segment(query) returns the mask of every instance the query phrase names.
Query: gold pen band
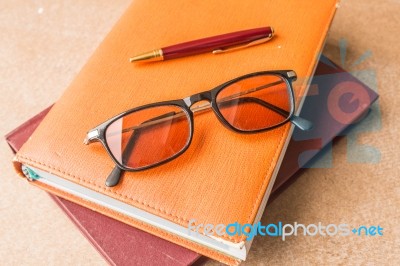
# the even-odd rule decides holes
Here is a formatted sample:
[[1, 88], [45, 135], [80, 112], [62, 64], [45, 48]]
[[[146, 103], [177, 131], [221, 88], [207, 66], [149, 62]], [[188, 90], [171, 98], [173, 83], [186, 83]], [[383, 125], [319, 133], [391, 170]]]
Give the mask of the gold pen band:
[[157, 49], [149, 52], [138, 55], [133, 57], [129, 59], [130, 61], [131, 62], [144, 61], [148, 62], [153, 61], [160, 61], [164, 60], [163, 53], [162, 49]]

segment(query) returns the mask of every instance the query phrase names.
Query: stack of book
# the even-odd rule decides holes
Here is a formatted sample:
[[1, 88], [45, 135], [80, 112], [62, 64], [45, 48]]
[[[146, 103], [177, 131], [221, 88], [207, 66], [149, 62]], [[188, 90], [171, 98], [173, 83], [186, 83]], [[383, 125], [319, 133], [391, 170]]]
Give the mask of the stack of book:
[[[226, 2], [204, 1], [196, 4], [189, 2], [170, 2], [161, 8], [157, 2], [134, 1], [57, 103], [6, 136], [11, 146], [17, 153], [14, 162], [16, 170], [23, 176], [22, 167], [28, 168], [28, 176], [32, 184], [48, 191], [57, 202], [109, 262], [120, 265], [135, 264], [172, 264], [179, 263], [189, 265], [203, 255], [228, 264], [237, 264], [246, 258], [252, 243], [244, 235], [208, 237], [202, 230], [199, 234], [188, 233], [188, 221], [195, 219], [198, 224], [256, 224], [260, 219], [270, 194], [279, 188], [339, 133], [364, 114], [377, 95], [353, 77], [322, 56], [317, 68], [317, 61], [336, 8], [336, 1], [313, 1], [290, 3], [286, 1], [232, 1]], [[121, 112], [142, 104], [179, 98], [212, 88], [228, 80], [247, 73], [272, 69], [294, 69], [300, 78], [295, 84], [295, 103], [302, 108], [301, 115], [314, 123], [314, 128], [308, 132], [295, 131], [289, 124], [261, 134], [241, 135], [223, 128], [211, 113], [196, 117], [192, 145], [185, 154], [166, 164], [143, 172], [126, 172], [118, 186], [108, 188], [103, 184], [114, 164], [101, 145], [84, 146], [82, 142], [87, 130]], [[127, 59], [139, 51], [145, 51], [149, 45], [160, 46], [211, 35], [259, 26], [266, 23], [275, 26], [277, 36], [267, 44], [217, 56], [211, 54], [152, 64], [131, 64]], [[369, 96], [369, 102], [360, 103], [361, 108], [336, 114], [328, 108], [329, 95], [342, 92], [340, 84], [361, 86]], [[337, 101], [337, 107], [346, 110], [346, 101]], [[346, 120], [338, 119], [337, 115], [346, 116]], [[105, 237], [112, 232], [113, 238]]]

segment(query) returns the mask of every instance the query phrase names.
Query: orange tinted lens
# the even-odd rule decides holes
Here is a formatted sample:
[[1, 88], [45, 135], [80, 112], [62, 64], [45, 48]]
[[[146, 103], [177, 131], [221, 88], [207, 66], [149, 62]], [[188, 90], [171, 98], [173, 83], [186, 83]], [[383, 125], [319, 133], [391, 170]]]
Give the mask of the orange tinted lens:
[[260, 75], [243, 79], [228, 86], [219, 92], [216, 99], [218, 108], [225, 120], [234, 127], [243, 131], [252, 131], [270, 128], [283, 122], [289, 117], [291, 109], [291, 100], [288, 85], [282, 77], [275, 75]]
[[176, 106], [159, 106], [141, 110], [126, 115], [110, 124], [105, 133], [107, 145], [118, 162], [127, 167], [133, 169], [138, 169], [151, 166], [162, 162], [172, 157], [184, 149], [188, 143], [190, 136], [190, 124], [188, 115], [184, 110]]

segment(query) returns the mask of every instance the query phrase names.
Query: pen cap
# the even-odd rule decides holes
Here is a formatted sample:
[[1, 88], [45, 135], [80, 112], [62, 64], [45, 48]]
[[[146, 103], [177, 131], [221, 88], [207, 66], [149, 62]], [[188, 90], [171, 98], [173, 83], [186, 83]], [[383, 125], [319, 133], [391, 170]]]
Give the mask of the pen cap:
[[269, 38], [269, 39], [273, 36], [274, 32], [271, 27], [263, 27], [259, 28], [234, 32], [210, 37], [186, 42], [162, 48], [164, 60], [173, 59], [181, 57], [193, 55], [201, 53], [211, 52], [215, 50], [238, 46], [247, 44], [260, 39]]

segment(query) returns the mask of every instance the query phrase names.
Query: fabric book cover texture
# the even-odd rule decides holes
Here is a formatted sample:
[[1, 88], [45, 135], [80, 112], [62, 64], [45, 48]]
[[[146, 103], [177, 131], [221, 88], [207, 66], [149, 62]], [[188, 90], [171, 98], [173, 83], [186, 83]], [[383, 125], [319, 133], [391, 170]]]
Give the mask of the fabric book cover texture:
[[[195, 129], [191, 147], [183, 155], [167, 164], [142, 172], [126, 173], [118, 186], [111, 188], [104, 187], [104, 181], [115, 165], [100, 145], [83, 146], [82, 140], [87, 130], [121, 112], [146, 103], [180, 98], [212, 88], [228, 80], [252, 72], [275, 69], [293, 69], [301, 79], [295, 85], [296, 102], [299, 106], [306, 91], [336, 8], [336, 1], [230, 1], [226, 2], [208, 1], [196, 2], [178, 1], [162, 3], [154, 1], [134, 1], [66, 91], [16, 156], [15, 165], [17, 170], [21, 171], [21, 164], [31, 166], [108, 197], [119, 201], [183, 228], [187, 228], [189, 220], [195, 218], [198, 224], [255, 223], [262, 212], [290, 133], [290, 124], [265, 133], [250, 135], [241, 135], [224, 128], [210, 111], [195, 118]], [[275, 27], [276, 37], [268, 43], [239, 51], [220, 55], [207, 54], [152, 64], [130, 64], [129, 57], [152, 46], [156, 47], [248, 28], [255, 28], [266, 24]], [[152, 225], [81, 198], [37, 180], [33, 184], [75, 202], [225, 263], [235, 264], [240, 261], [237, 256], [186, 239], [156, 225]], [[221, 236], [220, 245], [243, 248], [246, 236]]]
[[[353, 92], [355, 99], [366, 99], [367, 102], [359, 103], [363, 108], [347, 113], [352, 123], [359, 118], [378, 97], [375, 93], [351, 75], [326, 58], [322, 56], [316, 70], [315, 75], [311, 83], [312, 90], [310, 90], [305, 100], [304, 106], [301, 112], [301, 116], [313, 122], [314, 126], [314, 132], [320, 132], [319, 136], [312, 134], [306, 139], [300, 137], [301, 131], [296, 129], [289, 144], [280, 169], [273, 187], [271, 197], [276, 197], [282, 189], [284, 183], [296, 175], [299, 169], [312, 158], [339, 133], [349, 126], [349, 123], [343, 124], [332, 116], [327, 108], [327, 102], [332, 91], [337, 90], [344, 82], [348, 87], [348, 91]], [[163, 265], [175, 265], [177, 261], [183, 265], [189, 265], [198, 259], [200, 255], [192, 251], [169, 242], [115, 220], [71, 202], [56, 196], [51, 196], [100, 253], [113, 265], [129, 265], [136, 264], [157, 265], [161, 261]], [[14, 152], [18, 151], [38, 126], [51, 108], [47, 108], [5, 136], [7, 141]], [[343, 102], [336, 102], [340, 109], [347, 110]], [[362, 92], [369, 95], [369, 98], [365, 98], [358, 94]], [[354, 86], [363, 90], [353, 90]], [[301, 162], [298, 158], [303, 154]], [[321, 110], [315, 113], [311, 110]], [[114, 249], [115, 245], [121, 248]], [[112, 239], [107, 235], [113, 235]]]

